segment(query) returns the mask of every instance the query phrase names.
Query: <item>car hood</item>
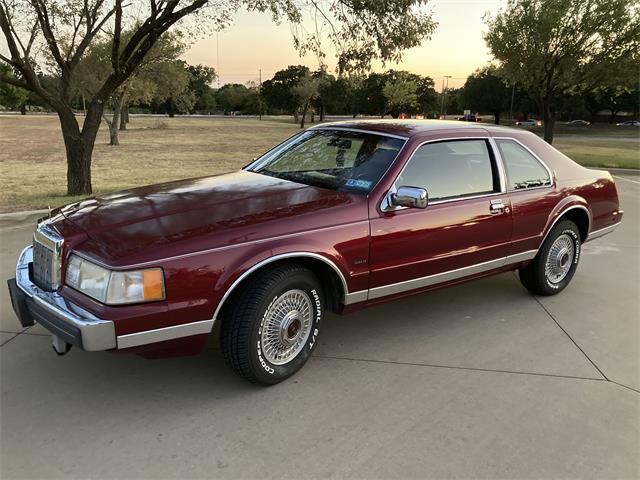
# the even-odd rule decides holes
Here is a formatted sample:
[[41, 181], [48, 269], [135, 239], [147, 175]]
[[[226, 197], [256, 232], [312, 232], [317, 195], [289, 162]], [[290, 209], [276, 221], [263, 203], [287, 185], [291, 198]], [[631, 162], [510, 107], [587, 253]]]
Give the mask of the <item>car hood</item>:
[[365, 219], [367, 215], [366, 197], [309, 186], [246, 171], [241, 171], [223, 175], [184, 180], [123, 191], [82, 201], [62, 208], [60, 213], [87, 234], [88, 239], [77, 250], [108, 265], [118, 267], [227, 246]]

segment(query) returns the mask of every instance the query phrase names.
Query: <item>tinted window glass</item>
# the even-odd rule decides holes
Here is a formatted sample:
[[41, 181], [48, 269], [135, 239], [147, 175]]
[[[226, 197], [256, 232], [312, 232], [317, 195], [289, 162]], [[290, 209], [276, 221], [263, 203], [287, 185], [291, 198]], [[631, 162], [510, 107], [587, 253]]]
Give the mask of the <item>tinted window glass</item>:
[[430, 143], [419, 147], [396, 182], [396, 186], [410, 186], [426, 188], [430, 200], [439, 200], [494, 192], [499, 190], [499, 183], [486, 140], [464, 140]]
[[540, 162], [527, 150], [523, 146], [516, 142], [511, 140], [496, 140], [506, 169], [508, 190], [520, 190], [533, 187], [548, 186], [552, 183], [548, 172]]
[[250, 165], [247, 170], [309, 185], [338, 190], [364, 194], [368, 194], [387, 170], [398, 154], [404, 144], [404, 140], [373, 134], [347, 131], [327, 130], [308, 130], [288, 140]]

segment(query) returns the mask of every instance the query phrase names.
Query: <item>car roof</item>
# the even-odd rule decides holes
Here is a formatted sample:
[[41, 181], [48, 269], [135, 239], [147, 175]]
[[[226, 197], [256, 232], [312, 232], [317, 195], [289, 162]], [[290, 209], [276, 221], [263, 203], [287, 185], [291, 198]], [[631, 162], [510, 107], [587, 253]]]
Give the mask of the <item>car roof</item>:
[[328, 129], [335, 128], [340, 129], [365, 131], [408, 138], [420, 134], [430, 132], [435, 132], [441, 130], [458, 130], [462, 129], [466, 130], [491, 131], [507, 131], [512, 129], [495, 125], [460, 121], [442, 120], [390, 119], [374, 119], [372, 120], [356, 120], [332, 122], [321, 124], [313, 127], [310, 129]]

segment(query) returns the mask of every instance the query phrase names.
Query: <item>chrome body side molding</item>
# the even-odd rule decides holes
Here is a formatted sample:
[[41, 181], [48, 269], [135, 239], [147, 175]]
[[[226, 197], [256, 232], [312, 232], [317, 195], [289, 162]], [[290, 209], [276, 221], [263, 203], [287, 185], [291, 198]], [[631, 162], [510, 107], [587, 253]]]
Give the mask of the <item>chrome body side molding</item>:
[[537, 253], [537, 250], [531, 250], [517, 254], [499, 258], [485, 262], [440, 273], [383, 286], [373, 288], [369, 290], [368, 300], [374, 299], [440, 284], [497, 269], [507, 265], [515, 264], [533, 259]]
[[601, 229], [590, 232], [587, 237], [584, 243], [588, 242], [595, 239], [599, 238], [612, 232], [620, 225], [620, 222]]
[[210, 334], [214, 322], [211, 318], [210, 320], [199, 321], [156, 329], [139, 332], [131, 334], [121, 335], [117, 336], [117, 348], [121, 349], [139, 346], [152, 343], [176, 339], [189, 336], [201, 334]]

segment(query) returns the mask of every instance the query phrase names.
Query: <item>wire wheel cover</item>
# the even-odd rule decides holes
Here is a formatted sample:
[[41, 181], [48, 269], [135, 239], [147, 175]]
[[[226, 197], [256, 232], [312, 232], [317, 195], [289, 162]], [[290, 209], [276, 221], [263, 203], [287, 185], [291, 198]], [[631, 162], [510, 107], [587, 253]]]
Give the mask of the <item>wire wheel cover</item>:
[[562, 281], [570, 271], [575, 255], [575, 244], [573, 239], [567, 234], [562, 234], [553, 243], [549, 251], [545, 265], [545, 274], [550, 283], [558, 283]]
[[266, 314], [261, 333], [261, 348], [266, 360], [275, 365], [284, 365], [296, 357], [304, 347], [311, 332], [313, 309], [312, 301], [305, 291], [294, 289], [285, 292], [273, 302]]

